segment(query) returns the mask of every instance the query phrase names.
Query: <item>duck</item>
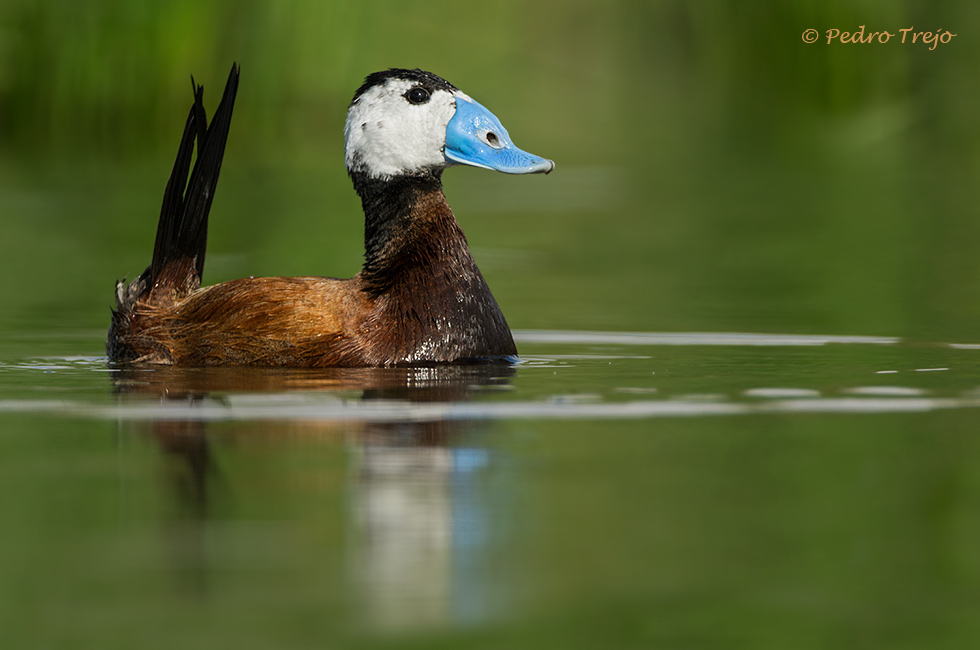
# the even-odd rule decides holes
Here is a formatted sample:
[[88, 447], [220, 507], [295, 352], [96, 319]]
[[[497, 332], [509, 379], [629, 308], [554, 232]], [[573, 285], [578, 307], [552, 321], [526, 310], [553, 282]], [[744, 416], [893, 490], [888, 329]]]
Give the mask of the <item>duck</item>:
[[[364, 210], [364, 267], [351, 279], [314, 276], [244, 278], [202, 286], [209, 214], [227, 141], [240, 75], [238, 63], [233, 64], [220, 101], [209, 125], [203, 103], [204, 89], [191, 79], [194, 98], [165, 191], [150, 265], [136, 279], [117, 281], [106, 350], [111, 364], [159, 364], [173, 366], [385, 367], [518, 362], [517, 349], [506, 320], [468, 248], [468, 243], [443, 192], [442, 173], [451, 166], [465, 165], [511, 174], [551, 173], [555, 162], [518, 149], [494, 113], [438, 75], [419, 69], [393, 68], [367, 75], [349, 105], [344, 131], [346, 169]], [[197, 156], [190, 168], [196, 142]]]

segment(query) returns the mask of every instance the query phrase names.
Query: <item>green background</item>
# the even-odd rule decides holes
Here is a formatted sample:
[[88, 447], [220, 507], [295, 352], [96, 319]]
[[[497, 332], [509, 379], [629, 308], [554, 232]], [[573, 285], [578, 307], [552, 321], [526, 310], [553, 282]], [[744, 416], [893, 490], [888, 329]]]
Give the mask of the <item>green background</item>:
[[[189, 75], [206, 86], [206, 104], [212, 111], [232, 60], [242, 65], [242, 84], [212, 217], [206, 282], [252, 275], [353, 275], [363, 253], [360, 206], [343, 169], [342, 129], [347, 102], [365, 74], [389, 67], [423, 67], [445, 77], [495, 111], [520, 147], [555, 160], [558, 169], [547, 177], [513, 178], [472, 169], [453, 169], [445, 175], [447, 196], [512, 327], [668, 331], [735, 331], [893, 335], [932, 340], [972, 339], [980, 307], [980, 262], [973, 251], [980, 238], [974, 187], [978, 173], [980, 12], [971, 2], [486, 2], [16, 2], [0, 5], [0, 276], [1, 327], [17, 331], [103, 328], [115, 278], [139, 274], [148, 262], [159, 204], [191, 95]], [[856, 29], [897, 33], [887, 44], [803, 43], [803, 30]], [[902, 27], [958, 34], [939, 47], [899, 42]]]

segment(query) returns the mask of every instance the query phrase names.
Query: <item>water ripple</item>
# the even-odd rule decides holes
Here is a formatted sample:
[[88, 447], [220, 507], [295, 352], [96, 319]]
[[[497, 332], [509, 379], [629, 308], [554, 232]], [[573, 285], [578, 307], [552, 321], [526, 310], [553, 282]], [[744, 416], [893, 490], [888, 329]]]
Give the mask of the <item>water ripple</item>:
[[556, 344], [687, 346], [820, 346], [830, 344], [853, 344], [894, 345], [901, 340], [896, 337], [854, 336], [842, 335], [794, 335], [743, 333], [706, 333], [696, 332], [684, 333], [571, 331], [567, 330], [517, 330], [513, 332], [516, 343]]
[[855, 397], [772, 399], [756, 402], [680, 399], [648, 400], [608, 403], [573, 400], [494, 402], [423, 403], [367, 402], [323, 397], [306, 401], [291, 397], [278, 404], [268, 396], [252, 401], [249, 396], [234, 396], [221, 402], [208, 399], [194, 404], [161, 402], [96, 405], [78, 401], [52, 400], [0, 400], [0, 413], [41, 413], [91, 419], [126, 421], [251, 421], [259, 420], [335, 422], [418, 422], [454, 420], [577, 419], [615, 420], [672, 417], [722, 416], [797, 413], [907, 413], [980, 407], [980, 397], [942, 398], [910, 397]]

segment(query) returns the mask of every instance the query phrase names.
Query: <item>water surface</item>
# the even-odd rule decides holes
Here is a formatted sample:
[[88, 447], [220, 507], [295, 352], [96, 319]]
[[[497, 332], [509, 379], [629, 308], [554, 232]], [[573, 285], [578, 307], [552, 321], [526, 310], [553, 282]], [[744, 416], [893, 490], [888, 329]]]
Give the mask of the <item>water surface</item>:
[[110, 368], [96, 356], [5, 359], [0, 368], [2, 518], [7, 524], [0, 565], [5, 636], [22, 645], [104, 647], [155, 647], [232, 641], [241, 647], [418, 644], [577, 647], [581, 644], [763, 646], [770, 637], [859, 646], [867, 640], [894, 647], [913, 637], [957, 642], [970, 636], [980, 487], [974, 431], [980, 399], [975, 346], [919, 343], [878, 337], [518, 331], [524, 361], [516, 366], [363, 370]]

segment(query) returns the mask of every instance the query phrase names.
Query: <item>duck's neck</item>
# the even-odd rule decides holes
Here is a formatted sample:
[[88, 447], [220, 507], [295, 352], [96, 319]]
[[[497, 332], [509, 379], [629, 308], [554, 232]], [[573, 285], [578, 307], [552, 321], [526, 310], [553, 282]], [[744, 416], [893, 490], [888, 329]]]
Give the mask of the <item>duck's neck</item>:
[[402, 176], [381, 180], [357, 173], [351, 174], [355, 189], [361, 198], [365, 221], [365, 261], [361, 276], [366, 282], [366, 290], [376, 294], [383, 294], [404, 277], [406, 261], [427, 265], [441, 262], [430, 245], [433, 241], [450, 249], [461, 249], [469, 257], [466, 242], [443, 195], [440, 177], [436, 175]]
[[514, 356], [516, 350], [506, 321], [469, 251], [466, 239], [445, 199], [439, 173], [389, 178], [381, 181], [356, 172], [350, 175], [362, 202], [365, 218], [365, 263], [360, 275], [363, 290], [377, 301], [386, 321], [394, 324], [390, 342], [400, 348], [401, 362], [448, 361], [472, 358]]

